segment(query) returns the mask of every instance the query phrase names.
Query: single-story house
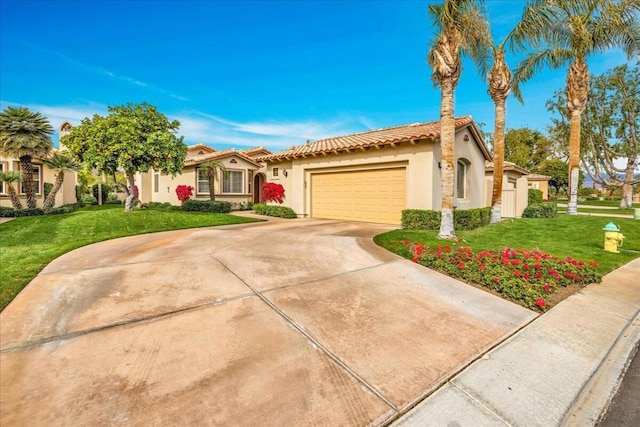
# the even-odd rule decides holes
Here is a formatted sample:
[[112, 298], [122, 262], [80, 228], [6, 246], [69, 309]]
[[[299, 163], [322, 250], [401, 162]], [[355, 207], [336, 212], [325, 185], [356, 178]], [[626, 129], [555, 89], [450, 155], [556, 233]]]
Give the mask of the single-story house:
[[[286, 196], [284, 205], [291, 207], [298, 216], [395, 224], [400, 224], [402, 209], [430, 209], [439, 210], [441, 206], [440, 133], [439, 121], [418, 123], [317, 140], [276, 153], [257, 157], [255, 161], [265, 164], [260, 173], [265, 173], [268, 181], [283, 184]], [[491, 155], [471, 117], [467, 116], [455, 119], [456, 136], [455, 149], [456, 172], [454, 205], [458, 209], [485, 207], [485, 162], [492, 159]]]
[[175, 189], [179, 185], [189, 185], [195, 188], [193, 199], [200, 200], [210, 200], [209, 187], [205, 169], [199, 166], [203, 163], [209, 161], [218, 161], [225, 166], [227, 173], [218, 175], [214, 190], [216, 200], [240, 204], [250, 202], [258, 202], [260, 186], [265, 182], [264, 174], [258, 174], [263, 165], [256, 161], [254, 157], [272, 154], [269, 150], [262, 147], [258, 147], [245, 150], [237, 150], [233, 149], [218, 151], [204, 144], [197, 144], [188, 147], [187, 155], [182, 173], [174, 177], [159, 171], [152, 170], [136, 176], [136, 184], [139, 188], [140, 198], [143, 202], [168, 202], [175, 205], [180, 205]]
[[[503, 169], [502, 201], [501, 206], [501, 216], [504, 218], [512, 218], [521, 217], [524, 210], [528, 204], [528, 187], [527, 178], [530, 172], [514, 163], [505, 161]], [[485, 205], [490, 207], [492, 198], [494, 162], [487, 162], [485, 167], [486, 175], [486, 194]]]
[[[57, 171], [52, 170], [42, 163], [42, 159], [34, 158], [32, 160], [34, 171], [34, 180], [36, 183], [36, 198], [38, 206], [42, 207], [45, 198], [44, 193], [45, 183], [54, 184], [56, 179]], [[76, 202], [75, 188], [77, 177], [74, 172], [66, 172], [64, 178], [63, 186], [56, 195], [55, 206], [72, 203]], [[11, 157], [6, 157], [0, 153], [0, 172], [5, 172], [12, 171], [21, 172], [19, 159]], [[13, 207], [9, 194], [7, 183], [0, 183], [0, 206], [5, 207]], [[26, 208], [26, 197], [22, 182], [13, 185], [24, 208]], [[61, 136], [70, 130], [71, 125], [67, 122], [63, 122], [60, 127], [60, 134]]]
[[532, 189], [536, 189], [541, 191], [543, 200], [548, 200], [549, 196], [549, 182], [552, 177], [544, 175], [536, 174], [528, 174], [527, 176], [528, 184], [528, 188]]

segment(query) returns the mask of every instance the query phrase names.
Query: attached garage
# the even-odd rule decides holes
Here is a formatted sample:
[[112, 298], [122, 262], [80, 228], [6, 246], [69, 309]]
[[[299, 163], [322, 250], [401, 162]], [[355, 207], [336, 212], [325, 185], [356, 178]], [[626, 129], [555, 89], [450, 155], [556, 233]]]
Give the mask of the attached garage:
[[400, 224], [402, 210], [406, 209], [406, 167], [399, 168], [377, 169], [353, 171], [320, 173], [311, 174], [311, 216], [317, 218], [396, 224]]

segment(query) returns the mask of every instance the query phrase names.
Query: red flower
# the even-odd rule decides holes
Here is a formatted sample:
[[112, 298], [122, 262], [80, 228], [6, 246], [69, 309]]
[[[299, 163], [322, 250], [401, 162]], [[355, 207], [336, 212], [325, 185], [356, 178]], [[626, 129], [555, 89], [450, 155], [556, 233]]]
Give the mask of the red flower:
[[590, 261], [587, 263], [593, 267], [598, 268], [599, 266], [600, 265], [596, 262], [594, 261]]
[[545, 291], [550, 292], [551, 288], [548, 284], [546, 285], [544, 285], [543, 288]]
[[500, 282], [500, 277], [496, 277], [498, 276], [494, 277], [492, 278], [494, 279], [492, 279], [494, 283], [496, 283]]
[[522, 271], [516, 270], [515, 269], [514, 274], [517, 277], [521, 277], [522, 273], [520, 272]]
[[405, 245], [409, 245], [410, 243], [410, 241], [409, 240], [405, 240], [404, 243]]
[[483, 263], [479, 266], [479, 270], [482, 271], [484, 271], [486, 267], [486, 265], [487, 264]]
[[412, 258], [412, 260], [414, 263], [418, 263], [419, 259], [419, 257], [415, 256]]
[[457, 269], [463, 269], [465, 268], [465, 264], [463, 263], [458, 263], [457, 267], [459, 268]]
[[540, 298], [541, 299], [537, 299], [535, 303], [538, 307], [543, 308], [547, 305], [544, 299]]

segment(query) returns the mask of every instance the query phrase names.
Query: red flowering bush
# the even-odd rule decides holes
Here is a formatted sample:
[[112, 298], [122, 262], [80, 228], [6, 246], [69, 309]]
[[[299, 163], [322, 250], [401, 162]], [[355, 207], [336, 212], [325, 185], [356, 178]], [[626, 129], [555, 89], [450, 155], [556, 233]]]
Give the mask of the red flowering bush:
[[545, 297], [559, 288], [574, 284], [587, 284], [600, 282], [601, 276], [597, 271], [598, 264], [592, 260], [587, 263], [569, 257], [563, 259], [535, 250], [504, 248], [500, 252], [488, 251], [473, 252], [471, 248], [443, 246], [431, 247], [421, 244], [414, 244], [404, 241], [413, 256], [412, 261], [462, 280], [482, 285], [499, 292], [507, 297], [522, 301], [526, 307], [543, 311], [549, 308]]
[[261, 202], [276, 202], [280, 204], [284, 203], [285, 191], [282, 185], [276, 183], [270, 182], [266, 182], [261, 187]]
[[193, 194], [194, 187], [186, 185], [178, 185], [176, 188], [176, 193], [179, 200], [179, 201], [183, 202], [189, 200]]

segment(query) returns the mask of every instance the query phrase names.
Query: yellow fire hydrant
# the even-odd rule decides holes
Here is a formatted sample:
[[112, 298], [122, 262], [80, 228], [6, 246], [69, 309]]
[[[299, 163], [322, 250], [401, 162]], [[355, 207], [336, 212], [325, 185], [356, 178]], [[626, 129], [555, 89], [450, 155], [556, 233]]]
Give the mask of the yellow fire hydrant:
[[605, 233], [604, 250], [610, 252], [619, 253], [618, 249], [623, 243], [625, 236], [620, 232], [620, 228], [611, 222], [602, 229]]

